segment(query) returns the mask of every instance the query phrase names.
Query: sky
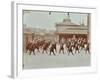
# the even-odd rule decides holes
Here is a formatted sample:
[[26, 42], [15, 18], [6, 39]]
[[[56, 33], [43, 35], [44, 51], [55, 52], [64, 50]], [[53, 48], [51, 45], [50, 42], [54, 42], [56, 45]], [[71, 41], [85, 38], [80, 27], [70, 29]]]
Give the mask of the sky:
[[[51, 12], [51, 13], [50, 15], [49, 11], [30, 11], [24, 10], [23, 13], [23, 21], [24, 19], [23, 24], [26, 25], [28, 26], [26, 27], [31, 27], [43, 29], [49, 29], [50, 30], [55, 29], [55, 23], [59, 23], [60, 21], [60, 23], [64, 21], [62, 20], [68, 17], [68, 13], [66, 12], [67, 13], [63, 12]], [[71, 21], [72, 22], [76, 24], [78, 24], [85, 23], [83, 24], [87, 25], [87, 14], [81, 13], [82, 14], [78, 13], [69, 13]]]

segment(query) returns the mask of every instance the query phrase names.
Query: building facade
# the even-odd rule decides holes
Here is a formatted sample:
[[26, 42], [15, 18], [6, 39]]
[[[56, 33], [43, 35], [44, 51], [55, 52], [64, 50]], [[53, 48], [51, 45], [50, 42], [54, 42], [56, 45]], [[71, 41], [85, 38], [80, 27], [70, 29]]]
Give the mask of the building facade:
[[81, 24], [77, 24], [72, 22], [69, 15], [67, 15], [69, 16], [64, 19], [63, 20], [62, 22], [58, 23], [55, 24], [56, 29], [56, 33], [59, 37], [59, 42], [63, 37], [65, 39], [70, 38], [74, 37], [73, 36], [77, 38], [79, 37], [83, 37], [87, 39], [88, 35], [88, 27], [83, 24], [85, 23]]

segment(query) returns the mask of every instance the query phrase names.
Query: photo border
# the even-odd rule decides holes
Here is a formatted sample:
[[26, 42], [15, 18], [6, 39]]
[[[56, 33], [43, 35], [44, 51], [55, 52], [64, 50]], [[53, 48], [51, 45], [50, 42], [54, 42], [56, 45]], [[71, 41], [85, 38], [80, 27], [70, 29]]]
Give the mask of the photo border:
[[[11, 20], [12, 24], [11, 23], [12, 27], [12, 36], [11, 34], [12, 38], [12, 52], [11, 56], [12, 60], [11, 61], [11, 75], [13, 78], [22, 77], [33, 77], [48, 76], [63, 75], [77, 73], [86, 73], [95, 72], [97, 71], [96, 56], [97, 58], [95, 51], [96, 53], [95, 49], [96, 51], [94, 44], [95, 46], [95, 35], [96, 31], [95, 33], [96, 28], [95, 30], [96, 22], [96, 8], [92, 8], [80, 7], [63, 6], [47, 5], [32, 4], [26, 3], [12, 2], [11, 9], [12, 7], [11, 15], [12, 13], [12, 22]], [[90, 33], [91, 37], [91, 66], [89, 67], [74, 67], [68, 68], [70, 67], [62, 68], [55, 68], [39, 69], [23, 70], [22, 67], [22, 53], [23, 49], [22, 44], [23, 44], [22, 39], [23, 35], [22, 37], [23, 32], [22, 34], [23, 29], [22, 26], [23, 26], [22, 21], [22, 11], [23, 9], [32, 10], [43, 10], [52, 11], [73, 12], [90, 13], [91, 13], [91, 35]]]

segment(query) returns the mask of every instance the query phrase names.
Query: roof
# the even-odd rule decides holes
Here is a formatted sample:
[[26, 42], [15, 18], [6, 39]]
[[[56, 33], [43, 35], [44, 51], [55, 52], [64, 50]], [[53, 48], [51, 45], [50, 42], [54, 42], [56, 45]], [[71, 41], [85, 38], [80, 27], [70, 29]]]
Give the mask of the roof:
[[57, 23], [56, 22], [56, 26], [79, 26], [81, 25], [71, 22], [71, 19], [70, 18], [66, 18], [62, 20], [64, 21], [63, 22]]

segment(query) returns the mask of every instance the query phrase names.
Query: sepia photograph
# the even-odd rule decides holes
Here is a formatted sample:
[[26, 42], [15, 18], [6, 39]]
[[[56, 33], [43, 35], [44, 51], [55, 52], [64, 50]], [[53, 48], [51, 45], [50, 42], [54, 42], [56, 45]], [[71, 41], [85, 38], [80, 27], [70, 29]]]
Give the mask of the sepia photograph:
[[91, 15], [90, 13], [74, 12], [70, 12], [52, 11], [34, 10], [23, 10], [22, 13], [22, 21], [23, 35], [22, 33], [23, 39], [23, 54], [22, 59], [23, 65], [23, 69], [34, 69], [47, 68], [51, 68], [70, 67], [76, 67], [91, 66], [91, 35], [90, 37], [91, 31], [90, 33], [91, 24], [90, 26], [91, 20]]

